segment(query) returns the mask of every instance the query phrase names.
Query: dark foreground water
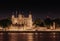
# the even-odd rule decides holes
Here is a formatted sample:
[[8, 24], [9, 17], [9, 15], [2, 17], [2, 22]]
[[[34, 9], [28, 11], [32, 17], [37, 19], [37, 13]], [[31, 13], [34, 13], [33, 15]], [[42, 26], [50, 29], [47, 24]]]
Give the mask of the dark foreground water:
[[42, 32], [40, 33], [0, 33], [0, 41], [60, 41], [60, 33], [53, 32], [47, 33], [49, 32], [44, 33]]

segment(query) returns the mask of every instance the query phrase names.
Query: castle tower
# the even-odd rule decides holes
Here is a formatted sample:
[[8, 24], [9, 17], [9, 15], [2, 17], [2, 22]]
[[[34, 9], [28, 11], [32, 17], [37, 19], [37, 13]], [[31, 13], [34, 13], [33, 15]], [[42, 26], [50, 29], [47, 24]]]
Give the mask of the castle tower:
[[22, 14], [19, 14], [18, 17], [18, 24], [22, 24], [22, 18], [23, 20]]
[[17, 17], [16, 19], [14, 15], [12, 15], [12, 19], [10, 20], [12, 20], [12, 24], [16, 24], [17, 22]]
[[29, 24], [28, 22], [30, 28], [31, 26], [32, 28], [32, 16], [30, 11], [29, 13]]
[[22, 14], [19, 14], [18, 17], [20, 19], [22, 19]]
[[31, 11], [29, 13], [29, 18], [32, 18]]
[[15, 18], [14, 14], [13, 16], [12, 14], [12, 19]]
[[22, 16], [23, 12], [23, 10], [21, 13], [19, 12], [18, 18], [21, 19], [23, 18], [23, 14]]
[[12, 19], [12, 24], [14, 24], [14, 20], [15, 16], [13, 15], [12, 14], [12, 18], [11, 21]]
[[53, 22], [53, 29], [55, 29], [55, 22]]

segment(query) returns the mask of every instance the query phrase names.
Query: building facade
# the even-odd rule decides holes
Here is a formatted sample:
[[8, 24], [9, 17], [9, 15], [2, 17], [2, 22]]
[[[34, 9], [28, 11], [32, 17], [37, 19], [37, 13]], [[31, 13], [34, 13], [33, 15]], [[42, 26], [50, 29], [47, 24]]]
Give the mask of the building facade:
[[28, 17], [24, 17], [24, 15], [20, 14], [19, 13], [18, 17], [15, 17], [13, 14], [11, 19], [12, 21], [12, 25], [16, 25], [16, 24], [21, 26], [21, 25], [26, 28], [26, 27], [31, 28], [32, 28], [32, 23], [33, 25], [32, 19], [32, 15], [30, 14], [29, 13]]

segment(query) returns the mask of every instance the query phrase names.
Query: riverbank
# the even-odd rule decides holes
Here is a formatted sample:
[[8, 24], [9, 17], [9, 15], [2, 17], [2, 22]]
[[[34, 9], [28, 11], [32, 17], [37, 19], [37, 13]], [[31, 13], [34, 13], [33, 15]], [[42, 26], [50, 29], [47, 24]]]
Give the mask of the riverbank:
[[52, 32], [56, 33], [60, 33], [60, 31], [0, 31], [0, 33], [54, 33]]

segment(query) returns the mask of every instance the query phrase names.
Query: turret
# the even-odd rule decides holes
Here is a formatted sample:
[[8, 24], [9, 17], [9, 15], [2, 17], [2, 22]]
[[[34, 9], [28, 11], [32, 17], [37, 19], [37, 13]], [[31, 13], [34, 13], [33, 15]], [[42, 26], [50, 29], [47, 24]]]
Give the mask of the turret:
[[12, 14], [12, 19], [15, 18], [14, 14], [13, 16]]
[[53, 22], [53, 29], [55, 29], [55, 22]]
[[21, 13], [19, 12], [18, 18], [21, 19], [23, 18], [23, 14], [22, 16], [23, 10]]
[[19, 14], [18, 17], [20, 20], [22, 18], [22, 14]]
[[29, 13], [29, 18], [32, 18], [31, 11]]
[[10, 20], [12, 20], [12, 24], [14, 24], [14, 21], [15, 17], [16, 16], [12, 15], [12, 19]]
[[12, 24], [16, 24], [17, 22], [17, 18], [14, 17], [14, 15], [12, 15]]
[[30, 11], [29, 14], [29, 23], [28, 24], [31, 29], [32, 26], [32, 16]]

